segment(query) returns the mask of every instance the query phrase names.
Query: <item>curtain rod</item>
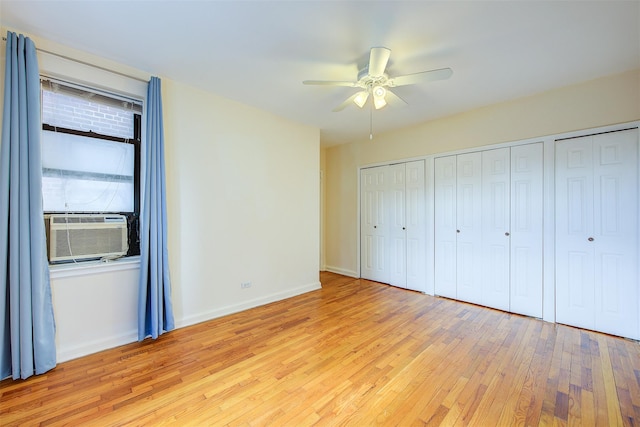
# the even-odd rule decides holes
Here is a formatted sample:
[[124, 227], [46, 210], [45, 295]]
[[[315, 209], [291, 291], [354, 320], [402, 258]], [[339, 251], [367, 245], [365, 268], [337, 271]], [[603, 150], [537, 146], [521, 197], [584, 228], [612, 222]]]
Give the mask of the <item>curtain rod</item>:
[[[114, 74], [133, 79], [141, 82], [148, 83], [148, 80], [147, 80], [134, 76], [121, 72], [104, 67], [93, 64], [73, 58], [60, 54], [43, 49], [36, 47], [37, 51], [68, 60], [84, 65], [88, 66], [108, 72]], [[6, 42], [8, 40], [3, 35], [2, 40]]]

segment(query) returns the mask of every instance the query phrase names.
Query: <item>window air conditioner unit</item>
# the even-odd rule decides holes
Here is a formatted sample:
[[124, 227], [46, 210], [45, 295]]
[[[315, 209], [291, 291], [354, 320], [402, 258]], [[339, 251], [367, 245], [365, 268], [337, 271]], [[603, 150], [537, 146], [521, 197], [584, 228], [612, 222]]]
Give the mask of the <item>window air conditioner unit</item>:
[[50, 214], [48, 220], [49, 262], [76, 260], [81, 260], [101, 258], [115, 258], [125, 255], [128, 249], [127, 219], [124, 215], [89, 214]]

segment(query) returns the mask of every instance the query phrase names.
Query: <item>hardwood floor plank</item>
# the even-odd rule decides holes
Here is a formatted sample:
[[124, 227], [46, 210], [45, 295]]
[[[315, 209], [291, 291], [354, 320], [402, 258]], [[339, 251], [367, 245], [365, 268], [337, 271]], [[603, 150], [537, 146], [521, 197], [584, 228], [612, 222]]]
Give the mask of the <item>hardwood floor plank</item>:
[[530, 402], [531, 398], [521, 393], [517, 393], [509, 392], [509, 390], [524, 390], [527, 383], [531, 386], [529, 375], [535, 351], [535, 346], [537, 339], [531, 339], [539, 335], [540, 325], [530, 322], [524, 335], [530, 338], [523, 341], [517, 353], [517, 357], [512, 359], [509, 364], [517, 369], [510, 371], [514, 373], [510, 382], [504, 382], [501, 387], [506, 391], [507, 395], [503, 398], [502, 409], [498, 423], [500, 425], [523, 425], [526, 419], [526, 411], [519, 406], [519, 400], [523, 398], [525, 402]]
[[596, 336], [591, 341], [591, 346], [590, 351], [592, 363], [591, 373], [593, 386], [592, 385], [595, 410], [595, 424], [601, 426], [607, 426], [609, 421], [606, 395], [602, 365], [601, 351], [607, 349], [601, 349]]
[[330, 273], [320, 273], [323, 289], [174, 331], [157, 339], [134, 343], [64, 363], [48, 373], [22, 381], [0, 381], [0, 425], [84, 425], [115, 426], [128, 425], [181, 426], [222, 425], [290, 426], [435, 425], [638, 425], [640, 421], [640, 344], [631, 341], [490, 309]]
[[517, 415], [524, 412], [524, 425], [530, 426], [534, 425], [538, 425], [540, 418], [546, 381], [550, 369], [550, 365], [546, 360], [547, 355], [551, 354], [555, 340], [555, 328], [551, 325], [547, 323], [541, 322], [540, 327], [540, 333], [538, 337], [532, 337], [535, 341], [535, 346], [529, 368], [525, 378], [515, 410]]
[[620, 402], [617, 393], [614, 375], [607, 343], [607, 337], [603, 335], [598, 337], [599, 348], [603, 349], [601, 352], [601, 366], [604, 379], [604, 390], [607, 407], [608, 422], [612, 425], [622, 425], [622, 419]]

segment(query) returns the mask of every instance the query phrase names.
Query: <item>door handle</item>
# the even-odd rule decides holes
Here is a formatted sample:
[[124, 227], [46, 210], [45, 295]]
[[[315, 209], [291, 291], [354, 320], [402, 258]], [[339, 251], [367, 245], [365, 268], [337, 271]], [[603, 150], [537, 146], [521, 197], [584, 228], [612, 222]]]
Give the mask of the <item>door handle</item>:
[[593, 242], [594, 240], [594, 238], [593, 237], [589, 237], [588, 240], [589, 242]]
[[461, 232], [458, 228], [456, 231], [456, 233], [460, 233]]
[[403, 230], [406, 230], [406, 227], [402, 227]]
[[505, 236], [510, 236], [510, 233], [509, 232], [505, 232]]

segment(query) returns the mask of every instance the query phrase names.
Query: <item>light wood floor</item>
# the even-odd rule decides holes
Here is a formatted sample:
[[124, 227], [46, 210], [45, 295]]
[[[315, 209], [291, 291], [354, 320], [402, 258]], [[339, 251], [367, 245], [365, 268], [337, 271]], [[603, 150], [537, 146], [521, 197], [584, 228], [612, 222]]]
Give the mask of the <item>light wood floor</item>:
[[631, 341], [399, 289], [376, 283], [322, 272], [322, 290], [165, 334], [158, 340], [132, 344], [61, 364], [49, 373], [22, 381], [0, 381], [0, 425], [260, 425], [401, 425], [575, 425], [628, 426], [640, 424], [640, 344]]

